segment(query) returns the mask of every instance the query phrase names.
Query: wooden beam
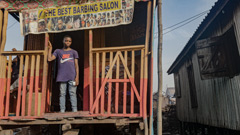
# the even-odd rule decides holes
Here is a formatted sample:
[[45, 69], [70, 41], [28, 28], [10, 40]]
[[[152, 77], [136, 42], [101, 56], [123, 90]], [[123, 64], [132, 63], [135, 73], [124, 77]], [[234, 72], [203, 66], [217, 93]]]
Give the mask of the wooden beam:
[[28, 69], [29, 61], [29, 55], [26, 55], [25, 59], [24, 70], [23, 84], [22, 99], [22, 104], [21, 115], [24, 116], [25, 116], [25, 112], [26, 100], [27, 84]]
[[95, 52], [103, 52], [104, 51], [105, 52], [118, 51], [133, 50], [140, 50], [146, 46], [144, 45], [131, 45], [127, 46], [123, 46], [115, 47], [111, 47], [97, 48], [92, 48], [92, 51]]
[[36, 65], [36, 69], [35, 82], [35, 116], [39, 116], [38, 112], [39, 110], [38, 111], [38, 106], [41, 106], [38, 104], [38, 100], [39, 90], [38, 92], [39, 84], [39, 78], [40, 64], [40, 55], [37, 55]]
[[89, 85], [90, 90], [90, 113], [94, 113], [91, 111], [92, 110], [93, 104], [93, 56], [92, 52], [93, 46], [93, 31], [91, 30], [89, 30], [89, 60], [90, 74], [89, 81], [90, 87]]
[[[96, 53], [96, 88], [95, 95], [97, 95], [99, 90], [99, 53]], [[97, 103], [95, 113], [99, 113], [99, 101], [97, 101]]]
[[[102, 77], [101, 75], [102, 79], [101, 81], [103, 84], [103, 81], [105, 77], [105, 66], [106, 58], [106, 54], [104, 51], [102, 54]], [[105, 109], [104, 111], [105, 99], [105, 90], [104, 88], [101, 96], [101, 114], [105, 114], [104, 113]]]
[[11, 76], [12, 62], [12, 56], [9, 56], [8, 67], [7, 82], [7, 92], [6, 99], [5, 112], [5, 116], [8, 116], [9, 112], [10, 98], [10, 90], [11, 80]]
[[[111, 112], [111, 102], [112, 98], [111, 100], [112, 94], [112, 82], [109, 82], [109, 87], [108, 92], [109, 90], [108, 95], [108, 114], [112, 113]], [[113, 57], [113, 52], [110, 52], [110, 55], [109, 68], [112, 63]], [[110, 74], [109, 78], [111, 81], [112, 77], [112, 70], [107, 71], [111, 73]]]
[[[133, 79], [134, 77], [135, 73], [134, 75], [135, 69], [135, 52], [134, 51], [130, 52], [132, 53], [132, 57], [131, 62], [132, 62], [131, 65], [131, 69], [132, 75], [131, 73]], [[134, 111], [134, 91], [132, 87], [131, 89], [131, 112], [133, 115]]]
[[[36, 65], [35, 60], [35, 55], [32, 55], [31, 58], [31, 64], [30, 79], [30, 86], [28, 100], [28, 114], [27, 112], [28, 116], [31, 116], [32, 104], [32, 97], [33, 93], [34, 79], [34, 75], [35, 63]], [[35, 100], [35, 102], [39, 102], [37, 101]]]
[[45, 51], [39, 50], [35, 50], [33, 51], [5, 51], [0, 53], [0, 55], [14, 55], [27, 54], [29, 55], [34, 54], [44, 54]]
[[7, 31], [8, 19], [8, 12], [6, 9], [4, 12], [4, 20], [2, 32], [2, 39], [0, 48], [0, 52], [4, 51], [5, 46], [6, 42]]
[[[3, 16], [3, 12], [4, 11], [0, 10], [0, 45], [1, 45], [2, 41], [2, 30]], [[1, 54], [1, 50], [0, 48], [0, 52]], [[1, 46], [0, 46], [0, 47], [1, 47]]]
[[22, 90], [21, 92], [22, 88], [22, 81], [23, 67], [23, 60], [24, 56], [22, 55], [20, 55], [20, 62], [19, 75], [18, 90], [18, 96], [17, 100], [16, 115], [17, 117], [20, 116], [20, 109], [21, 105], [20, 102], [21, 104], [21, 100]]
[[[124, 86], [123, 91], [124, 89], [123, 94], [123, 114], [126, 114], [127, 108], [127, 82], [124, 82]], [[128, 52], [126, 51], [124, 51], [124, 57], [125, 61], [124, 61], [127, 65]], [[125, 69], [124, 72], [124, 79], [127, 79], [127, 75]]]

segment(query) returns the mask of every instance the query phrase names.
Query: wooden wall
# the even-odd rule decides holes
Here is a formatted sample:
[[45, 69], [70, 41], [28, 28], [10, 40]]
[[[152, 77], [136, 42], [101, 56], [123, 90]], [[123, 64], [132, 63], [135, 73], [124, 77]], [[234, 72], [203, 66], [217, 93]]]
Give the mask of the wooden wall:
[[[181, 90], [181, 95], [177, 99], [177, 115], [180, 120], [186, 122], [192, 122], [197, 123], [219, 127], [228, 128], [236, 130], [240, 130], [240, 75], [237, 75], [231, 78], [227, 77], [216, 78], [203, 80], [201, 79], [199, 67], [197, 53], [195, 49], [192, 54], [188, 56], [192, 60], [194, 75], [198, 107], [192, 108], [191, 103], [189, 83], [187, 69], [189, 64], [186, 60], [174, 75], [180, 77], [180, 88], [176, 87], [176, 89]], [[228, 14], [228, 10], [225, 10], [226, 15], [221, 14], [205, 32], [201, 38], [207, 38], [215, 36], [221, 35], [233, 25], [234, 26], [238, 44], [238, 48], [240, 51], [240, 5], [238, 2], [236, 10], [232, 13]], [[178, 86], [178, 83], [175, 78], [175, 86]]]

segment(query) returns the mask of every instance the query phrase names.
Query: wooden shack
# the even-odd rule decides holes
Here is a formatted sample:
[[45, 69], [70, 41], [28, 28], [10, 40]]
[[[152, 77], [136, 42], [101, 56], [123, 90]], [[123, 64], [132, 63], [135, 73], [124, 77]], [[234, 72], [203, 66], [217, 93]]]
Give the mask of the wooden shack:
[[[19, 127], [23, 126], [58, 125], [64, 125], [68, 124], [73, 125], [91, 125], [85, 129], [94, 130], [88, 134], [116, 134], [110, 130], [113, 124], [116, 130], [125, 131], [123, 127], [127, 127], [126, 132], [130, 132], [134, 135], [144, 131], [146, 134], [151, 133], [152, 97], [152, 52], [153, 30], [153, 13], [156, 6], [156, 1], [146, 1], [135, 1], [133, 19], [131, 24], [110, 27], [78, 30], [74, 31], [66, 31], [59, 33], [28, 34], [24, 36], [24, 51], [4, 51], [6, 38], [12, 39], [6, 36], [8, 21], [8, 15], [11, 14], [15, 19], [19, 20], [19, 13], [23, 10], [41, 7], [44, 1], [0, 1], [1, 6], [0, 15], [0, 44], [1, 42], [0, 56], [0, 130]], [[65, 35], [69, 35], [73, 38], [72, 48], [78, 51], [79, 57], [80, 84], [77, 91], [78, 99], [78, 112], [71, 112], [67, 109], [67, 113], [59, 113], [59, 85], [55, 82], [57, 73], [56, 62], [47, 62], [48, 43], [49, 41], [53, 44], [53, 49], [62, 48], [62, 40]], [[11, 99], [12, 95], [10, 91], [11, 81], [11, 73], [12, 59], [18, 55], [20, 61], [19, 74], [19, 84], [16, 92], [15, 99]], [[62, 0], [60, 3], [66, 5], [70, 6], [74, 4], [84, 4], [96, 1], [66, 1]], [[56, 3], [59, 5], [59, 1], [51, 1], [47, 4]], [[105, 125], [105, 129], [100, 126]], [[13, 6], [8, 7], [8, 4]], [[5, 61], [8, 60], [8, 65]]]
[[240, 1], [236, 0], [218, 0], [207, 15], [176, 59], [168, 70], [168, 74], [174, 74], [176, 93], [177, 115], [180, 121], [188, 123], [195, 123], [210, 126], [235, 130], [240, 130], [240, 107], [238, 106], [240, 102], [239, 94], [240, 90], [240, 57], [239, 53], [240, 47]]

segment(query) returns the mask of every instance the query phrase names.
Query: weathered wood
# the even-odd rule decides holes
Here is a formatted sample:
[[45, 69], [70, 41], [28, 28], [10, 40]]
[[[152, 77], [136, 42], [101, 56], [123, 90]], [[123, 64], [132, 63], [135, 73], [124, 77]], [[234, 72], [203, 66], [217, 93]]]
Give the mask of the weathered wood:
[[[33, 54], [31, 57], [31, 65], [30, 80], [30, 84], [28, 102], [28, 113], [27, 113], [29, 117], [31, 115], [32, 105], [32, 97], [33, 93], [34, 79], [34, 73], [35, 63], [36, 65], [35, 61], [35, 57]], [[36, 99], [35, 102], [38, 102]]]
[[[111, 100], [112, 94], [112, 84], [113, 83], [109, 82], [109, 86], [108, 93], [109, 91], [108, 96], [108, 114], [112, 113], [111, 112], [111, 102], [112, 98]], [[112, 65], [113, 56], [113, 52], [110, 52], [110, 57], [109, 66], [109, 68], [111, 64]], [[112, 79], [112, 70], [109, 71], [110, 73], [109, 79]]]
[[[2, 42], [2, 31], [3, 17], [3, 12], [4, 11], [0, 10], [0, 45]], [[1, 53], [1, 48], [0, 51]]]
[[37, 55], [36, 65], [36, 69], [35, 82], [35, 116], [38, 116], [38, 106], [40, 106], [38, 103], [38, 98], [39, 90], [38, 92], [39, 84], [39, 78], [40, 64], [40, 55]]
[[128, 46], [115, 47], [111, 47], [97, 48], [93, 48], [92, 51], [95, 52], [108, 52], [122, 50], [120, 51], [131, 50], [140, 50], [145, 47], [143, 46], [145, 45], [130, 45]]
[[[101, 79], [102, 77], [101, 81], [102, 83], [105, 77], [105, 66], [106, 58], [106, 54], [104, 51], [102, 54], [102, 72]], [[105, 97], [105, 90], [104, 88], [101, 96], [101, 114], [105, 114], [104, 113], [105, 109], [104, 111]]]
[[44, 54], [44, 51], [40, 50], [34, 50], [32, 51], [5, 51], [0, 53], [0, 55], [18, 55], [22, 54], [26, 55], [29, 54], [27, 55], [34, 54]]
[[[126, 110], [128, 109], [126, 109], [127, 103], [127, 82], [124, 82], [124, 86], [123, 97], [123, 114], [126, 114]], [[128, 52], [126, 51], [124, 51], [124, 60], [126, 61], [124, 61], [127, 65], [127, 61], [128, 55], [127, 56]], [[126, 71], [124, 69], [124, 79], [128, 78], [127, 77]]]
[[[140, 97], [143, 99], [143, 71], [144, 65], [143, 67], [144, 63], [144, 49], [142, 49], [141, 52], [141, 59], [140, 74]], [[142, 101], [141, 99], [140, 106], [140, 116], [143, 116], [143, 100]]]
[[6, 10], [4, 10], [4, 21], [2, 31], [1, 30], [0, 32], [2, 32], [2, 35], [1, 34], [0, 36], [2, 36], [0, 49], [0, 52], [4, 51], [5, 46], [6, 42], [7, 31], [8, 19], [8, 11]]
[[[99, 59], [99, 53], [96, 53], [96, 88], [95, 95], [97, 95], [99, 90], [99, 61], [100, 57]], [[99, 113], [99, 100], [96, 107], [95, 113]]]
[[21, 94], [22, 96], [22, 102], [21, 115], [24, 116], [25, 116], [25, 112], [26, 100], [27, 84], [27, 77], [28, 73], [29, 59], [29, 55], [26, 55], [25, 58], [24, 70], [23, 85], [23, 90]]
[[[89, 30], [89, 59], [90, 73], [89, 81], [90, 83], [90, 109], [92, 109], [93, 105], [93, 79], [92, 81], [93, 77], [93, 56], [92, 52], [93, 46], [93, 31], [91, 30]], [[92, 113], [94, 112], [89, 112]]]
[[[115, 89], [115, 113], [118, 113], [119, 97], [119, 84], [117, 81]], [[116, 70], [116, 79], [119, 79], [119, 73], [120, 69], [119, 71], [120, 67], [120, 64], [119, 57], [117, 57]], [[120, 51], [119, 54], [121, 53]]]
[[[133, 51], [131, 52], [132, 54], [131, 63], [132, 61], [131, 66], [131, 73], [133, 79], [134, 77], [135, 73], [134, 75], [135, 71], [135, 52]], [[131, 90], [131, 113], [134, 113], [134, 91], [132, 87]]]
[[7, 93], [6, 97], [5, 112], [5, 116], [8, 116], [9, 112], [10, 98], [10, 90], [11, 80], [11, 76], [12, 62], [12, 56], [9, 56], [8, 65], [7, 81]]
[[21, 103], [20, 105], [21, 100], [22, 86], [22, 81], [23, 67], [23, 60], [24, 56], [22, 55], [20, 55], [20, 62], [19, 75], [18, 90], [18, 96], [17, 100], [16, 115], [17, 117], [20, 116], [20, 111]]

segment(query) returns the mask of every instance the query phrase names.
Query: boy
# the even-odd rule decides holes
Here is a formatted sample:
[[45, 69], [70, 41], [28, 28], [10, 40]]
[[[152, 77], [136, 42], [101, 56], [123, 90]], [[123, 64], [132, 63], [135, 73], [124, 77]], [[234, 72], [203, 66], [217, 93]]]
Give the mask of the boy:
[[65, 36], [63, 39], [63, 45], [64, 45], [62, 49], [56, 49], [52, 55], [51, 51], [52, 53], [52, 46], [50, 42], [49, 41], [48, 61], [52, 61], [56, 59], [57, 57], [58, 61], [58, 70], [57, 77], [56, 81], [60, 83], [60, 112], [64, 113], [65, 111], [65, 103], [66, 97], [67, 85], [69, 85], [69, 92], [72, 109], [73, 112], [77, 112], [77, 99], [76, 94], [77, 86], [79, 83], [79, 78], [78, 55], [77, 51], [74, 50], [70, 48], [70, 47], [72, 43], [72, 38], [69, 36]]

